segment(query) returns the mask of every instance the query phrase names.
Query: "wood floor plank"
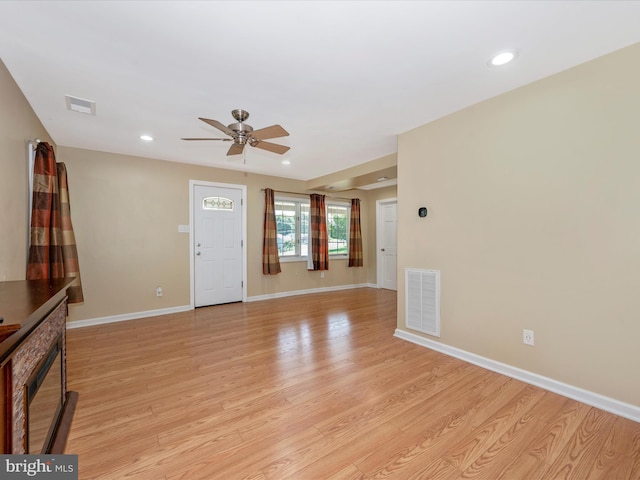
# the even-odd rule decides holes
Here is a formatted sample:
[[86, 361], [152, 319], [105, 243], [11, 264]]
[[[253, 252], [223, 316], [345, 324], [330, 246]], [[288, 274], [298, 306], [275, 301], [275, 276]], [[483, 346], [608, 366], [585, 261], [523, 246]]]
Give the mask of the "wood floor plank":
[[[414, 471], [408, 476], [397, 477], [403, 480], [454, 480], [459, 478], [459, 470], [443, 458], [437, 458], [435, 461], [431, 462], [426, 466], [420, 466], [420, 464], [411, 465], [414, 467]], [[409, 473], [405, 471], [402, 473], [406, 474]], [[377, 477], [381, 479], [385, 477]]]
[[640, 458], [637, 458], [639, 457], [635, 455], [633, 456], [632, 457], [632, 465], [630, 470], [630, 474], [628, 478], [634, 480], [640, 480]]
[[287, 470], [270, 470], [267, 474], [270, 480], [279, 479], [293, 480], [306, 479], [318, 479], [323, 478], [326, 472], [339, 471], [352, 464], [354, 460], [361, 457], [370, 447], [372, 442], [378, 444], [400, 433], [394, 425], [387, 422], [367, 431], [365, 435], [354, 434], [349, 438], [332, 439], [326, 438], [325, 450], [320, 450], [308, 452], [304, 462], [297, 462], [294, 468]]
[[487, 480], [494, 480], [512, 463], [512, 459], [530, 443], [534, 437], [542, 431], [545, 425], [542, 421], [531, 415], [525, 414], [514, 422], [511, 427], [505, 432], [462, 472], [462, 477], [466, 479]]
[[167, 479], [220, 478], [238, 478], [259, 473], [268, 479], [266, 472], [268, 468], [274, 461], [273, 459], [282, 456], [287, 459], [291, 452], [311, 450], [310, 446], [322, 441], [322, 436], [312, 427], [294, 434], [277, 438], [254, 438], [246, 440], [241, 444], [219, 452], [210, 452], [207, 448], [194, 453], [189, 451], [188, 461], [183, 460], [184, 455], [177, 456], [172, 463], [172, 472], [166, 473]]
[[514, 458], [500, 473], [496, 475], [495, 480], [512, 480], [516, 479], [521, 480], [528, 480], [544, 478], [544, 476], [549, 467], [549, 466], [539, 459], [530, 454], [521, 452], [517, 455]]
[[588, 478], [597, 461], [599, 453], [609, 435], [615, 421], [616, 417], [595, 408], [590, 408], [588, 413], [550, 468], [545, 474], [545, 478], [554, 479], [581, 480]]
[[424, 480], [459, 480], [465, 478], [496, 480], [545, 480], [557, 478], [587, 480], [640, 480], [640, 425], [394, 337], [396, 322], [396, 292], [363, 288], [257, 302], [230, 304], [167, 315], [68, 331], [68, 387], [80, 394], [65, 453], [79, 454], [79, 480], [328, 480], [403, 479]]
[[[443, 420], [456, 419], [465, 414], [469, 415], [478, 400], [473, 394], [473, 388], [485, 386], [485, 379], [492, 378], [487, 371], [471, 367], [471, 374], [461, 377], [459, 381], [449, 387], [436, 396], [431, 397], [425, 401], [429, 405], [418, 404], [415, 408], [404, 411], [392, 418], [391, 422], [403, 430], [403, 435], [396, 436], [383, 443], [360, 460], [356, 462], [356, 466], [367, 475], [372, 475], [376, 472], [398, 470], [412, 458], [424, 453], [428, 447], [435, 443], [434, 438], [453, 422], [448, 421], [443, 424]], [[433, 411], [437, 411], [439, 415], [433, 415]], [[435, 432], [432, 437], [428, 432]]]
[[499, 441], [501, 437], [516, 425], [529, 423], [529, 420], [521, 422], [522, 418], [535, 403], [544, 396], [544, 392], [534, 387], [526, 386], [518, 395], [514, 397], [501, 409], [462, 439], [449, 452], [445, 458], [460, 470], [464, 471], [485, 454], [489, 454], [491, 447]]
[[551, 465], [562, 452], [563, 447], [567, 445], [590, 411], [591, 407], [580, 403], [568, 400], [567, 406], [557, 413], [555, 417], [549, 419], [547, 426], [534, 440], [527, 450], [528, 453], [546, 464]]
[[353, 464], [349, 464], [343, 469], [331, 475], [326, 477], [326, 480], [364, 480], [365, 476]]
[[389, 421], [399, 413], [411, 408], [420, 401], [421, 396], [433, 395], [457, 378], [453, 373], [463, 368], [462, 362], [447, 361], [427, 374], [419, 375], [412, 377], [403, 376], [403, 382], [391, 391], [379, 391], [376, 396], [354, 408], [347, 410], [339, 418], [331, 418], [321, 422], [317, 426], [322, 433], [332, 439], [355, 431], [373, 423], [384, 423]]
[[633, 453], [633, 446], [636, 440], [639, 429], [635, 429], [629, 428], [629, 422], [619, 418], [615, 419], [609, 435], [599, 452], [591, 470], [585, 480], [591, 480], [623, 478], [630, 478], [633, 465], [633, 459], [628, 455]]
[[636, 456], [640, 455], [640, 424], [628, 420], [620, 417], [617, 417], [613, 426], [611, 434], [607, 440], [606, 444], [607, 448], [628, 456]]
[[480, 392], [491, 380], [498, 379], [502, 382], [507, 382], [505, 378], [484, 370], [476, 368], [469, 364], [462, 367], [455, 382], [443, 387], [441, 391], [424, 397], [413, 409], [408, 409], [394, 416], [391, 421], [405, 432], [417, 425], [424, 425], [434, 421], [433, 410], [444, 412], [456, 408], [461, 404], [467, 405], [470, 410], [482, 397]]
[[[398, 451], [379, 451], [380, 447], [371, 453], [379, 452], [372, 465], [373, 455], [356, 465], [361, 469], [368, 472], [368, 476], [375, 478], [384, 478], [390, 475], [394, 478], [427, 478], [419, 475], [450, 476], [456, 477], [460, 472], [457, 468], [443, 458], [459, 441], [474, 430], [478, 415], [486, 407], [491, 411], [495, 409], [497, 392], [509, 392], [513, 394], [522, 390], [525, 385], [480, 369], [483, 375], [488, 375], [489, 381], [476, 384], [477, 390], [484, 397], [480, 400], [474, 396], [462, 395], [440, 407], [435, 407], [431, 412], [430, 419], [424, 416], [422, 422], [416, 423], [405, 431], [405, 441], [415, 438], [419, 439]], [[501, 404], [507, 403], [510, 397], [506, 395]], [[376, 472], [369, 472], [370, 468], [377, 468]], [[505, 390], [504, 385], [512, 387]]]

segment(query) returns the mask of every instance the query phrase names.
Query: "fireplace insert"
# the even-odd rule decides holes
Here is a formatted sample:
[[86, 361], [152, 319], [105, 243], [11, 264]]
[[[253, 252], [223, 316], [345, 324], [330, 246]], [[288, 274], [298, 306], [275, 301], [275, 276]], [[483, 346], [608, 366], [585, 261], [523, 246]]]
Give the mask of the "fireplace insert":
[[63, 374], [62, 341], [61, 336], [54, 344], [35, 369], [25, 386], [25, 413], [26, 453], [33, 454], [48, 453], [50, 447], [55, 435], [64, 401]]

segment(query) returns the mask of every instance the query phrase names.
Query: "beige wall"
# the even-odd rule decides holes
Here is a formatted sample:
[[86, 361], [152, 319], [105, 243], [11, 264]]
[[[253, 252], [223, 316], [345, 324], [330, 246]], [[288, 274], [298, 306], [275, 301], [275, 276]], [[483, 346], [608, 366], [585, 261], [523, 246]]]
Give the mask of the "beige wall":
[[28, 174], [27, 141], [37, 138], [52, 143], [48, 134], [40, 122], [2, 62], [0, 62], [0, 145], [0, 281], [23, 280], [26, 275], [26, 269], [28, 218]]
[[[365, 250], [365, 265], [370, 265], [369, 276], [369, 282], [373, 284], [377, 284], [377, 258], [378, 248], [376, 244], [376, 224], [377, 220], [376, 201], [397, 198], [397, 185], [383, 188], [368, 191], [368, 204], [369, 206], [366, 219], [366, 225], [370, 226], [368, 234], [371, 247]], [[363, 228], [364, 230], [365, 221], [363, 218]]]
[[[319, 272], [307, 272], [306, 262], [282, 263], [282, 273], [275, 276], [264, 276], [261, 269], [262, 231], [264, 201], [262, 188], [269, 187], [279, 190], [305, 192], [305, 182], [234, 171], [63, 147], [59, 147], [58, 160], [66, 163], [69, 176], [72, 218], [78, 246], [80, 266], [85, 296], [85, 304], [71, 306], [70, 321], [189, 305], [189, 234], [178, 233], [178, 224], [189, 224], [189, 179], [246, 185], [248, 226], [247, 239], [248, 274], [247, 285], [249, 297], [303, 290], [375, 282], [375, 256], [372, 260], [369, 253], [375, 242], [375, 225], [371, 225], [371, 209], [375, 210], [375, 199], [371, 205], [368, 191], [340, 192], [340, 197], [350, 198], [354, 196], [361, 198], [363, 223], [363, 245], [367, 262], [365, 268], [348, 268], [345, 260], [330, 261], [330, 269], [321, 279]], [[155, 297], [156, 286], [163, 286], [163, 297]]]
[[[640, 407], [640, 383], [638, 379], [640, 312], [640, 136], [638, 132], [640, 108], [640, 45], [635, 45], [469, 108], [400, 136], [398, 158], [399, 182], [399, 300], [404, 298], [404, 269], [408, 267], [441, 269], [441, 338], [437, 341], [623, 401]], [[522, 329], [535, 330], [535, 347], [522, 344]], [[398, 301], [398, 328], [404, 329], [404, 301]], [[422, 203], [429, 207], [428, 219], [419, 219], [415, 211]]]

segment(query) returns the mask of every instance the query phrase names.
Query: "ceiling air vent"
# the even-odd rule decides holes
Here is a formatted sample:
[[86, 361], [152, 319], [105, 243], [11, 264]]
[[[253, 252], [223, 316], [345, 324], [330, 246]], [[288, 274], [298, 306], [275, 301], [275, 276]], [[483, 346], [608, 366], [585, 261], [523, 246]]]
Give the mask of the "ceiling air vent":
[[95, 101], [80, 98], [68, 95], [65, 95], [66, 104], [68, 110], [91, 115], [95, 115]]

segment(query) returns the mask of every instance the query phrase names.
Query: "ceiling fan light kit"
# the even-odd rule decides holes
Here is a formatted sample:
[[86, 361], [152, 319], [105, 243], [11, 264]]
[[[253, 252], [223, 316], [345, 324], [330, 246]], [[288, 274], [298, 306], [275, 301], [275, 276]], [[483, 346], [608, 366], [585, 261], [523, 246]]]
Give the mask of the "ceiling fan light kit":
[[216, 120], [199, 117], [200, 120], [221, 131], [232, 138], [182, 138], [183, 140], [192, 141], [208, 140], [233, 141], [233, 145], [228, 150], [227, 155], [235, 155], [243, 153], [246, 144], [258, 148], [278, 154], [285, 154], [290, 148], [290, 147], [269, 142], [263, 140], [288, 136], [289, 134], [284, 128], [277, 124], [257, 130], [244, 122], [249, 118], [249, 112], [241, 109], [235, 109], [231, 113], [236, 122], [227, 126]]

